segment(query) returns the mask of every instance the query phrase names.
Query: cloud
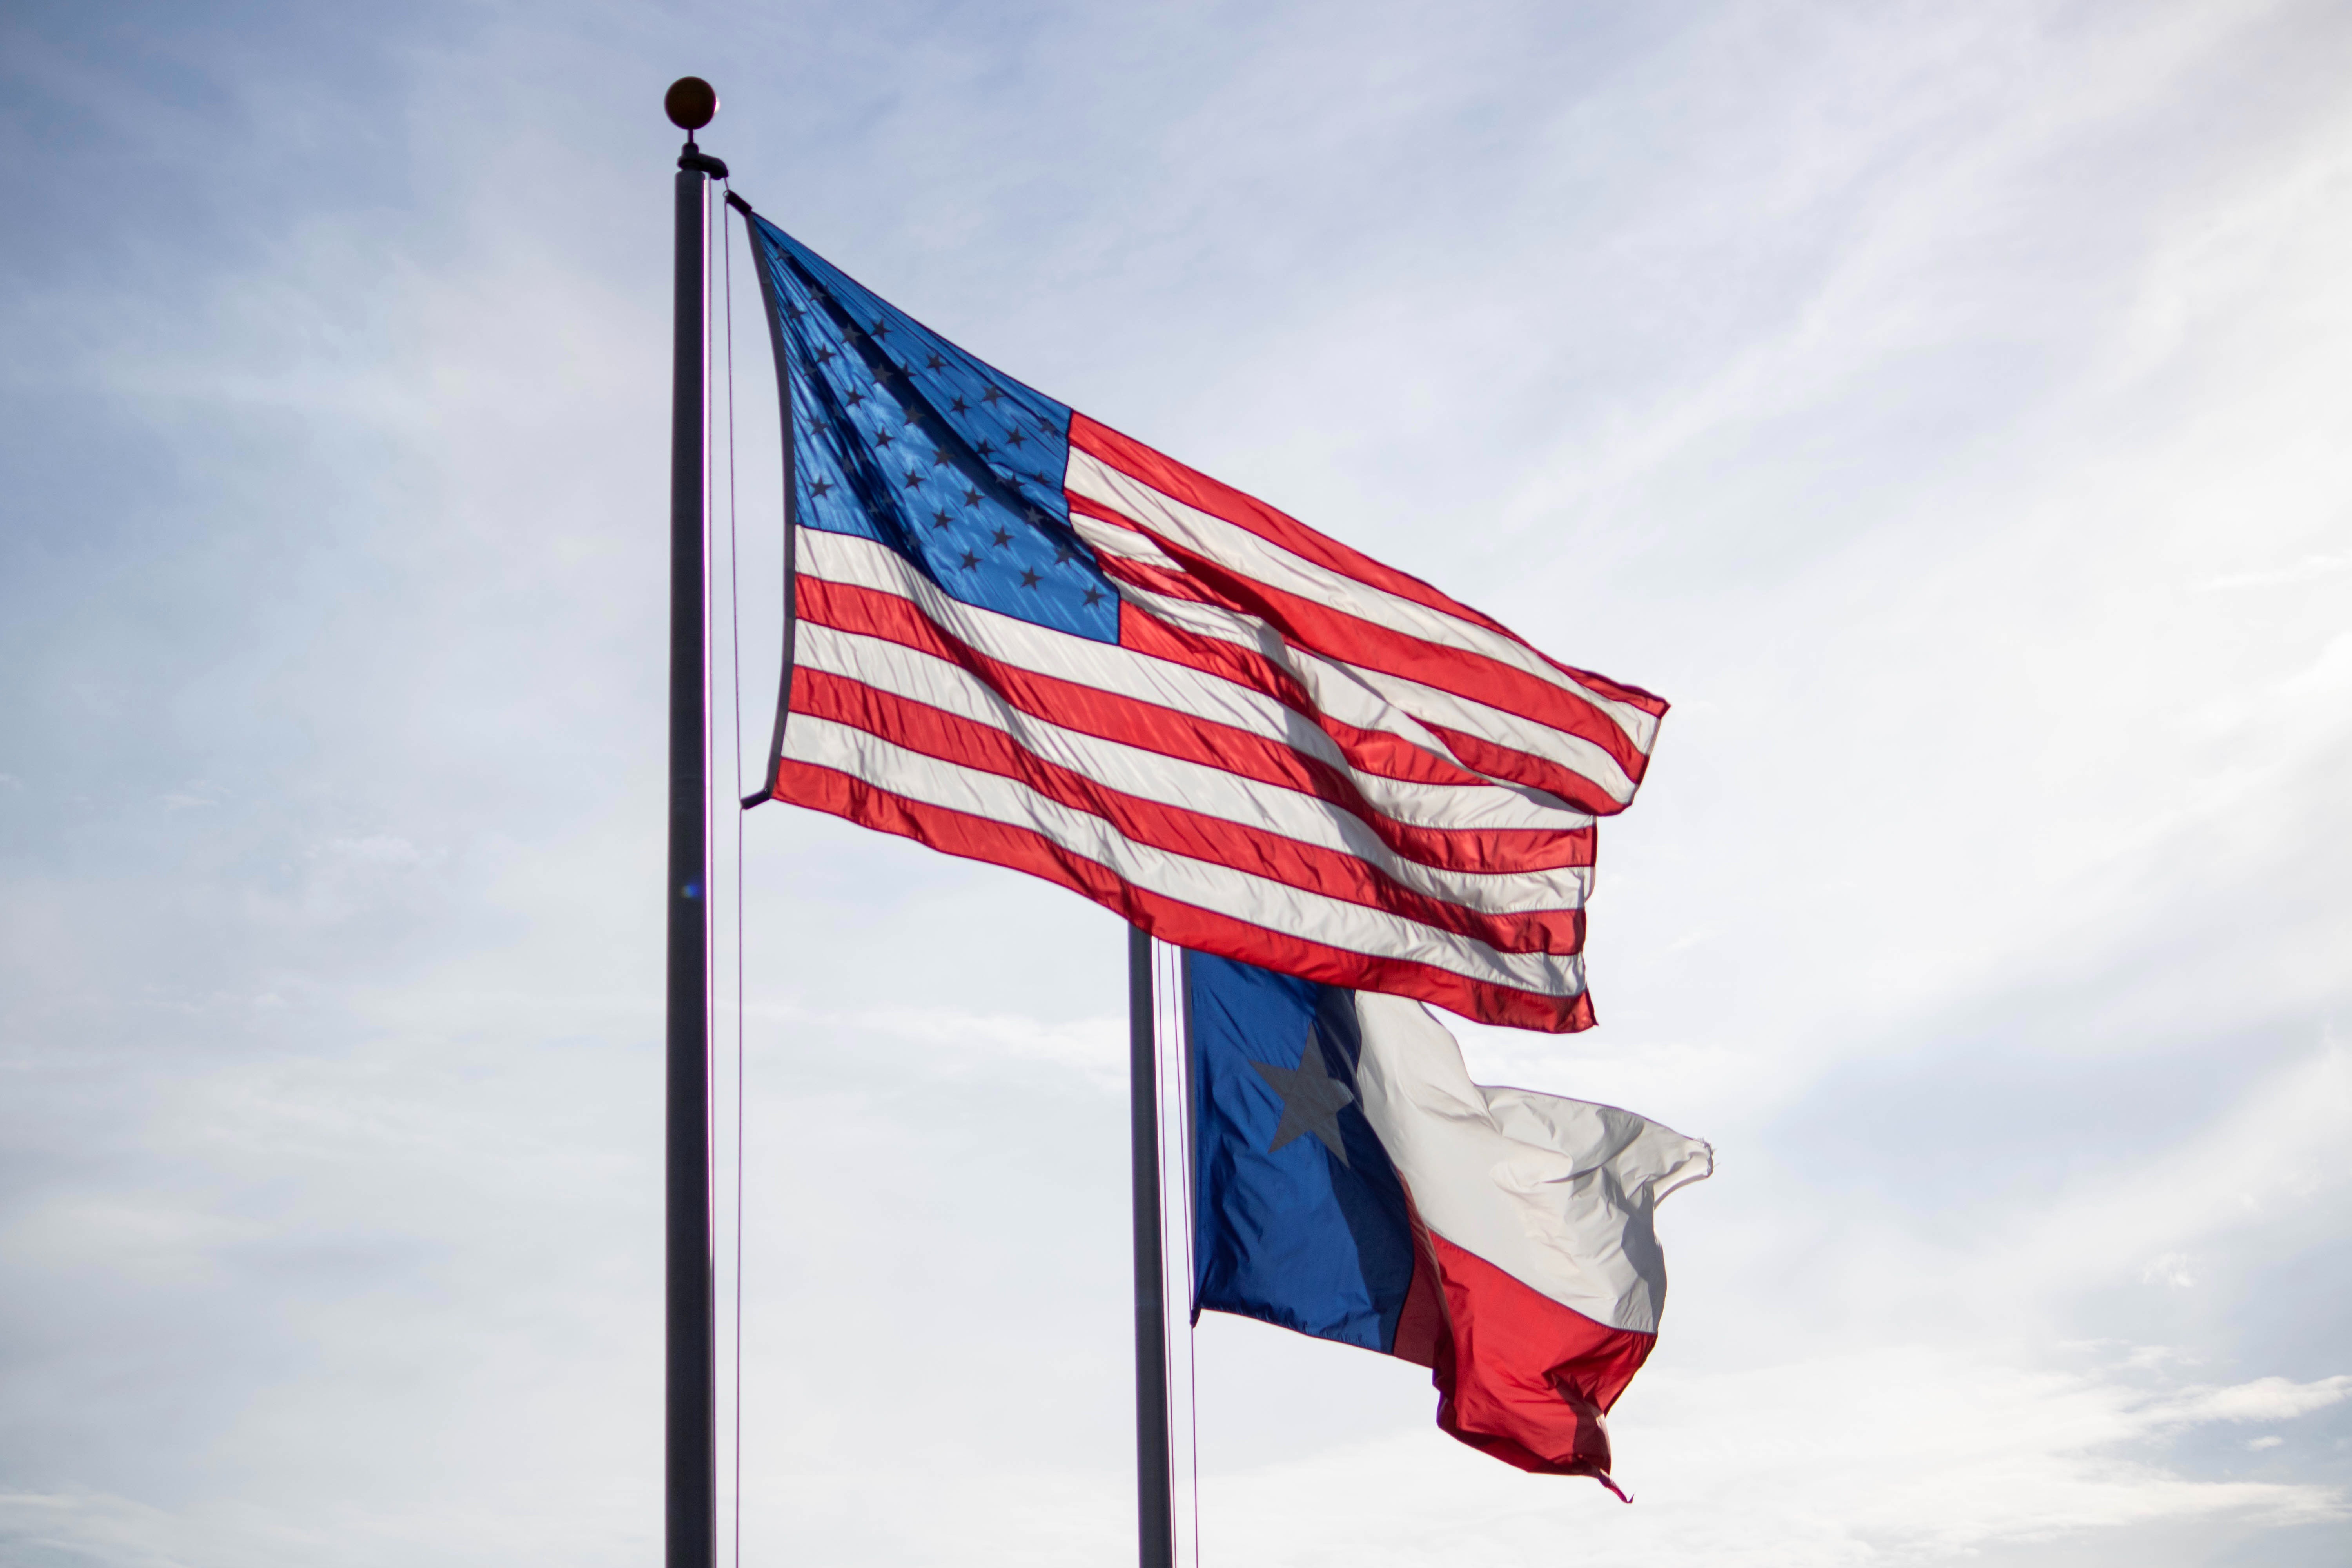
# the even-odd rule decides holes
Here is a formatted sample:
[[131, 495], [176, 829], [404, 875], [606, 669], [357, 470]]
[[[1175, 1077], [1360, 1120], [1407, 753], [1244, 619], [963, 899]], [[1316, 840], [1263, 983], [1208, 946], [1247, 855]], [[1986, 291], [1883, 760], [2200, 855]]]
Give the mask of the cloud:
[[2296, 1384], [2284, 1378], [2269, 1377], [2230, 1387], [2188, 1391], [2154, 1409], [2153, 1419], [2166, 1425], [2219, 1421], [2245, 1423], [2287, 1420], [2336, 1405], [2352, 1396], [2352, 1376], [2339, 1375], [2310, 1384]]
[[332, 839], [325, 847], [325, 852], [364, 865], [389, 867], [415, 866], [425, 858], [423, 853], [406, 839], [392, 835], [373, 835], [362, 837]]
[[1076, 1074], [1097, 1089], [1124, 1092], [1127, 1085], [1127, 1026], [1124, 1018], [1100, 1017], [1053, 1022], [1013, 1015], [977, 1015], [949, 1007], [898, 1007], [866, 1009], [813, 1022], [835, 1022], [846, 1027], [925, 1048], [941, 1067], [962, 1073], [998, 1071], [1013, 1063], [1045, 1065]]
[[1247, 1541], [1276, 1561], [1342, 1560], [1404, 1563], [1464, 1553], [1495, 1564], [1554, 1562], [1561, 1539], [1573, 1535], [1582, 1559], [1599, 1563], [1710, 1560], [1754, 1565], [1933, 1562], [2144, 1524], [2224, 1517], [2272, 1528], [2340, 1521], [2352, 1515], [2340, 1490], [2324, 1486], [2200, 1479], [2148, 1455], [2188, 1423], [2229, 1419], [2241, 1404], [2311, 1408], [2342, 1399], [2339, 1384], [2218, 1389], [2187, 1399], [2150, 1394], [2108, 1369], [2031, 1373], [1918, 1347], [1807, 1361], [1732, 1374], [1649, 1367], [1614, 1419], [1620, 1477], [1636, 1495], [1630, 1510], [1590, 1488], [1528, 1488], [1435, 1435], [1391, 1437], [1239, 1475], [1213, 1472], [1204, 1479], [1203, 1507], [1224, 1541]]
[[2202, 592], [2220, 592], [2300, 584], [2352, 569], [2352, 551], [2329, 554], [2309, 555], [2289, 566], [2265, 571], [2237, 574], [2212, 579], [2200, 585]]

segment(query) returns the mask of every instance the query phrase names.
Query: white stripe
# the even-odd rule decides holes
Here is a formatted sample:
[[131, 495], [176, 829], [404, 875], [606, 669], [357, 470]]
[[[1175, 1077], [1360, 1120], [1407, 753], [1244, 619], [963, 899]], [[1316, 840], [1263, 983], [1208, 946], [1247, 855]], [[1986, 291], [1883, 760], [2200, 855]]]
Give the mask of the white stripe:
[[1312, 795], [1219, 769], [1061, 727], [1016, 709], [976, 675], [952, 663], [887, 639], [809, 624], [800, 631], [795, 659], [803, 667], [824, 670], [962, 717], [1006, 735], [1022, 749], [1118, 792], [1202, 816], [1255, 828], [1359, 859], [1405, 889], [1484, 914], [1509, 914], [1581, 908], [1590, 888], [1589, 867], [1513, 873], [1475, 873], [1438, 868], [1399, 856], [1359, 817]]
[[1515, 781], [1496, 778], [1464, 761], [1414, 713], [1417, 707], [1430, 721], [1556, 763], [1591, 781], [1615, 801], [1630, 801], [1635, 786], [1615, 758], [1593, 742], [1413, 681], [1319, 657], [1289, 644], [1273, 627], [1247, 614], [1154, 593], [1128, 584], [1115, 584], [1123, 597], [1141, 610], [1188, 631], [1252, 648], [1297, 679], [1321, 712], [1358, 728], [1391, 733], [1545, 809], [1576, 816], [1580, 826], [1594, 819], [1551, 793]]
[[1420, 1218], [1432, 1231], [1549, 1298], [1609, 1328], [1656, 1333], [1667, 1282], [1653, 1220], [1656, 1203], [1675, 1189], [1712, 1173], [1711, 1147], [1622, 1110], [1518, 1089], [1485, 1088], [1471, 1081], [1454, 1037], [1421, 1005], [1403, 997], [1360, 992], [1355, 996], [1362, 1045], [1355, 1082], [1365, 1115], [1400, 1173]]
[[1622, 804], [1631, 801], [1637, 786], [1615, 757], [1596, 742], [1466, 698], [1395, 675], [1350, 666], [1351, 671], [1376, 693], [1403, 711], [1416, 713], [1427, 721], [1474, 735], [1497, 745], [1553, 762], [1595, 784], [1611, 798]]
[[1518, 640], [1318, 564], [1236, 524], [1177, 500], [1087, 454], [1073, 449], [1064, 486], [1067, 491], [1117, 509], [1139, 523], [1232, 570], [1291, 594], [1317, 601], [1362, 620], [1441, 646], [1478, 654], [1526, 672], [1591, 705], [1611, 719], [1645, 756], [1654, 741], [1657, 720], [1643, 710], [1585, 687]]
[[1355, 728], [1389, 732], [1427, 752], [1451, 766], [1475, 773], [1454, 755], [1450, 748], [1408, 712], [1385, 700], [1367, 687], [1356, 667], [1324, 658], [1293, 644], [1261, 617], [1223, 605], [1174, 597], [1114, 579], [1113, 584], [1125, 601], [1176, 629], [1247, 648], [1300, 681], [1317, 710]]
[[1473, 980], [1562, 998], [1580, 994], [1585, 987], [1580, 956], [1502, 953], [1484, 942], [1378, 910], [1129, 840], [1100, 816], [1063, 806], [1017, 781], [915, 752], [857, 728], [796, 713], [786, 726], [784, 755], [793, 760], [839, 771], [909, 799], [1037, 832], [1080, 858], [1094, 861], [1139, 889], [1273, 931], [1351, 952], [1417, 963]]
[[1133, 526], [1111, 523], [1074, 510], [1068, 514], [1071, 526], [1086, 542], [1101, 552], [1141, 562], [1166, 570], [1182, 572], [1181, 563], [1168, 554], [1150, 536]]
[[[947, 595], [892, 550], [863, 537], [803, 528], [798, 554], [803, 575], [904, 597], [950, 636], [1003, 663], [1270, 739], [1348, 773], [1375, 809], [1401, 822], [1437, 830], [1569, 830], [1589, 826], [1594, 820], [1540, 791], [1507, 783], [1488, 786], [1432, 784], [1396, 780], [1353, 769], [1338, 743], [1309, 719], [1269, 696], [1212, 673], [969, 605]], [[1369, 713], [1361, 720], [1340, 713], [1333, 716], [1368, 729], [1388, 729]], [[1301, 672], [1302, 686], [1315, 687]]]
[[[1618, 760], [1601, 746], [1587, 738], [1406, 679], [1308, 654], [1255, 616], [1114, 583], [1124, 598], [1164, 620], [1195, 633], [1254, 648], [1263, 656], [1298, 673], [1320, 709], [1343, 722], [1395, 734], [1460, 768], [1492, 778], [1457, 757], [1441, 738], [1423, 728], [1423, 719], [1549, 761], [1586, 778], [1620, 804], [1630, 802], [1637, 786]], [[1177, 566], [1141, 532], [1073, 513], [1073, 522], [1088, 543], [1139, 559], [1158, 556], [1157, 565]], [[1346, 680], [1316, 684], [1301, 666], [1309, 658], [1332, 671], [1346, 671]], [[1509, 781], [1494, 780], [1503, 787], [1524, 788]]]

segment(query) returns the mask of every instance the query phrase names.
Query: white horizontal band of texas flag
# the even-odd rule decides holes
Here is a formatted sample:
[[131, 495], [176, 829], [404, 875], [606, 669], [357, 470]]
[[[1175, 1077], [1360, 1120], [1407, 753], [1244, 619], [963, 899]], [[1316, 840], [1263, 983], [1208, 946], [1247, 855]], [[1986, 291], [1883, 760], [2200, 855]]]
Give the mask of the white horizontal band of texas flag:
[[1491, 619], [1004, 376], [880, 300], [746, 206], [781, 365], [790, 366], [794, 630], [766, 794], [1073, 888], [1165, 942], [1333, 984], [1411, 995], [1486, 1022], [1560, 1032], [1592, 1023], [1581, 961], [1597, 817], [1624, 808], [1640, 783], [1665, 703], [1651, 694], [1554, 661]]

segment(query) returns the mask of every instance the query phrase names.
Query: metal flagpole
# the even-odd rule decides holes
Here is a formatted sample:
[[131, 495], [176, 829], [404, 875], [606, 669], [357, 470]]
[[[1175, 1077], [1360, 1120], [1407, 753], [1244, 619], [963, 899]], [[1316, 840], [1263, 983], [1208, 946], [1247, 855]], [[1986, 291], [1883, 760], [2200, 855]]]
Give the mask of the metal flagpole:
[[[702, 626], [702, 340], [707, 176], [725, 178], [725, 164], [697, 151], [690, 133], [709, 122], [718, 102], [709, 84], [689, 77], [672, 86], [667, 105], [673, 121], [690, 132], [677, 178], [677, 277], [673, 453], [672, 785], [669, 1018], [667, 1568], [710, 1568], [715, 1543], [715, 1415], [705, 988], [706, 931], [699, 898], [706, 854]], [[1135, 1293], [1139, 1568], [1173, 1568], [1174, 1546], [1170, 1447], [1159, 1119], [1150, 938], [1140, 928], [1129, 928], [1130, 1120]], [[772, 290], [763, 288], [776, 344], [785, 433], [787, 506], [793, 496], [791, 386]], [[793, 617], [787, 586], [785, 680], [790, 681]]]
[[698, 152], [692, 133], [710, 121], [718, 108], [715, 91], [702, 79], [686, 77], [668, 89], [665, 107], [671, 121], [688, 133], [676, 179], [676, 260], [672, 458], [667, 959], [665, 1563], [667, 1568], [714, 1568], [716, 1545], [715, 1338], [709, 1118], [708, 960], [708, 717], [706, 710], [704, 511], [705, 259], [709, 178], [726, 176], [725, 164]]
[[1139, 1568], [1173, 1568], [1174, 1547], [1170, 1462], [1166, 1332], [1160, 1188], [1159, 1117], [1150, 938], [1140, 927], [1130, 927], [1129, 937], [1130, 1049], [1130, 1121], [1135, 1296], [1137, 1457]]

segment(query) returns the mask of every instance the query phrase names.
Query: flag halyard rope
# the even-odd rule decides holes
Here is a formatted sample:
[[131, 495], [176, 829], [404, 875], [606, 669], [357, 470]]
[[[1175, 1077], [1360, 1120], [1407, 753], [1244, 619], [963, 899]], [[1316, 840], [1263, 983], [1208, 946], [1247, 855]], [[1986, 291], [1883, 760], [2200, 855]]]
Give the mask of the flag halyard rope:
[[[740, 805], [731, 815], [734, 842], [735, 1090], [732, 1368], [732, 1562], [740, 1568], [742, 1554], [743, 1323], [745, 1233], [745, 1132], [746, 1129], [744, 813]], [[729, 626], [730, 650], [730, 798], [740, 803], [744, 794], [740, 784], [742, 716], [741, 689], [740, 534], [738, 525], [731, 265], [732, 208], [722, 200], [719, 208], [726, 396]]]
[[1182, 950], [1171, 950], [1171, 995], [1175, 998], [1178, 1101], [1180, 1107], [1181, 1189], [1183, 1194], [1182, 1250], [1188, 1384], [1188, 1430], [1194, 1568], [1200, 1568], [1202, 1512], [1197, 1363], [1197, 1315], [1192, 1308], [1197, 1266], [1193, 1250], [1196, 1227], [1192, 1134], [1194, 1121], [1189, 1031], [1189, 992], [1185, 984], [1186, 970]]
[[[1172, 1142], [1169, 1136], [1170, 1105], [1168, 1064], [1170, 1056], [1171, 997], [1166, 981], [1166, 944], [1156, 941], [1151, 943], [1153, 975], [1153, 1068], [1155, 1109], [1159, 1123], [1156, 1132], [1161, 1161], [1155, 1191], [1160, 1211], [1162, 1334], [1161, 1345], [1163, 1389], [1172, 1383], [1175, 1340], [1164, 1331], [1170, 1299], [1170, 1241], [1171, 1227], [1171, 1207], [1167, 1172]], [[1172, 1401], [1163, 1401], [1164, 1449], [1173, 1468], [1175, 1415]], [[1169, 1546], [1172, 1562], [1176, 1544], [1171, 1541]]]
[[[1197, 1330], [1191, 1309], [1193, 1273], [1192, 1228], [1192, 1121], [1182, 951], [1170, 943], [1154, 942], [1155, 1060], [1161, 1119], [1162, 1175], [1160, 1184], [1164, 1268], [1171, 1274], [1181, 1261], [1180, 1283], [1183, 1293], [1185, 1325], [1184, 1350], [1188, 1395], [1184, 1433], [1187, 1441], [1192, 1561], [1199, 1568], [1201, 1512], [1198, 1422]], [[1168, 1408], [1171, 1455], [1175, 1452], [1173, 1401]], [[1167, 1341], [1168, 1370], [1172, 1382], [1174, 1341]], [[1165, 1173], [1171, 1158], [1179, 1171], [1172, 1184]], [[1171, 1243], [1171, 1230], [1181, 1233], [1181, 1243]]]

